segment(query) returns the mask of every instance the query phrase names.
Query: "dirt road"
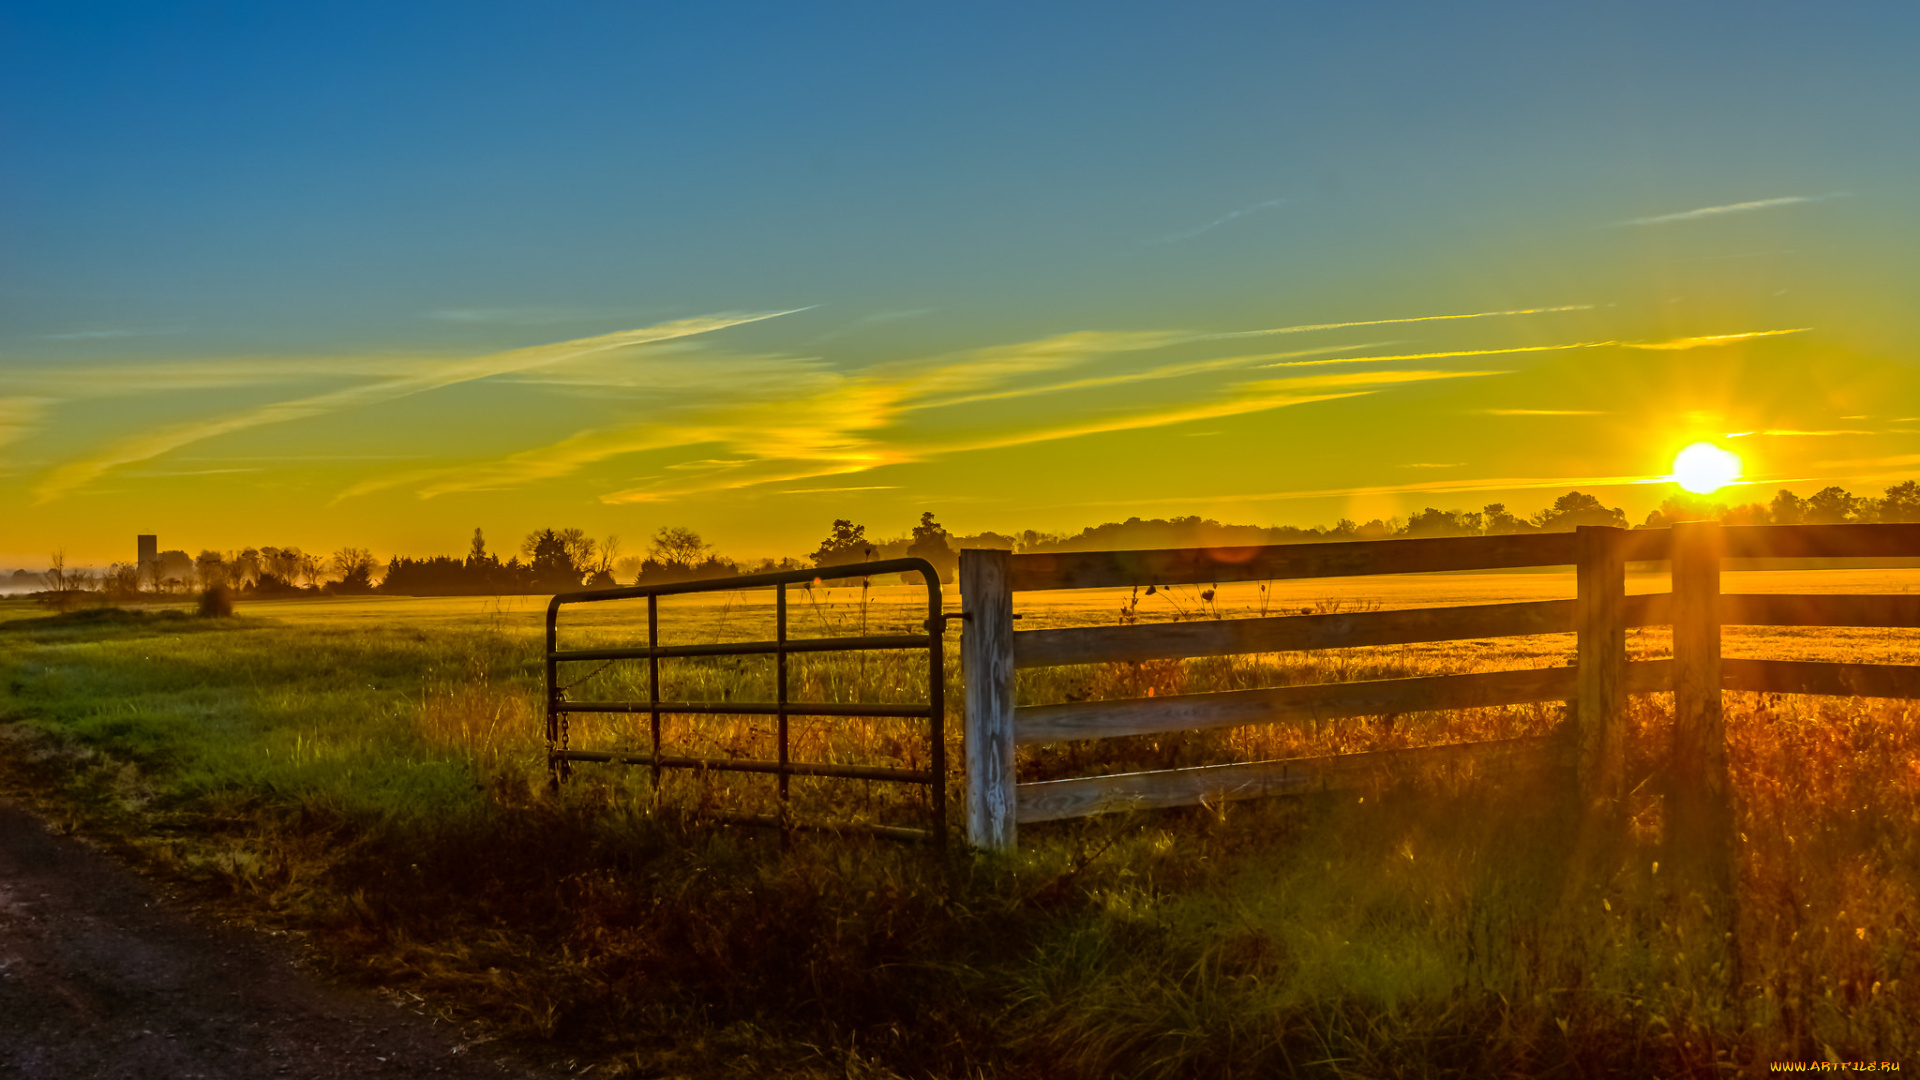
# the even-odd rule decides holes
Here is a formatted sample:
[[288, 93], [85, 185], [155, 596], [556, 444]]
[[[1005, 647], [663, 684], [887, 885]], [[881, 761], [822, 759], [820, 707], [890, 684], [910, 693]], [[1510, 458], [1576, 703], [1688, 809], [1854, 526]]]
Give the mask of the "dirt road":
[[566, 1073], [506, 1064], [490, 1048], [465, 1046], [456, 1031], [370, 995], [327, 985], [299, 967], [296, 949], [284, 938], [227, 926], [164, 895], [120, 865], [76, 840], [50, 834], [40, 821], [16, 805], [0, 800], [0, 1078], [145, 1078], [231, 1080], [330, 1078], [560, 1076]]

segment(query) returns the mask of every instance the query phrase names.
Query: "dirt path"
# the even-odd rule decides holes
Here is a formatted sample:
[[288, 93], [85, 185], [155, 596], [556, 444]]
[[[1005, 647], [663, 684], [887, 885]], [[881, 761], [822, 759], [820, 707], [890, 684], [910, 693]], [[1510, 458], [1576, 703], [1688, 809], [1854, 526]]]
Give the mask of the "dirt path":
[[369, 995], [323, 984], [300, 968], [295, 948], [284, 938], [221, 925], [158, 892], [152, 885], [78, 841], [50, 834], [36, 817], [0, 799], [0, 1078], [135, 1078], [265, 1080], [272, 1078], [542, 1077], [566, 1074], [504, 1063], [489, 1049], [462, 1045], [457, 1032]]

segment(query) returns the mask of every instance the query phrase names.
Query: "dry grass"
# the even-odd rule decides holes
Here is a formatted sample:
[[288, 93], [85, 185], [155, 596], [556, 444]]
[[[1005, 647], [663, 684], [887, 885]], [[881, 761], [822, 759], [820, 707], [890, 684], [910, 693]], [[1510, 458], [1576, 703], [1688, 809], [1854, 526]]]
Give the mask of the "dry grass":
[[[139, 838], [174, 866], [317, 933], [349, 966], [454, 1010], [633, 1075], [760, 1075], [773, 1060], [799, 1075], [1248, 1076], [1719, 1075], [1780, 1060], [1917, 1058], [1920, 1006], [1912, 938], [1920, 911], [1920, 709], [1909, 703], [1728, 695], [1727, 718], [1740, 842], [1734, 935], [1711, 904], [1710, 881], [1667, 834], [1660, 764], [1672, 723], [1664, 696], [1633, 701], [1629, 800], [1614, 829], [1584, 835], [1562, 775], [1414, 783], [1390, 791], [1058, 823], [1024, 830], [1018, 857], [985, 860], [862, 839], [716, 826], [711, 814], [770, 807], [769, 778], [670, 773], [656, 793], [645, 770], [584, 766], [558, 798], [546, 794], [530, 614], [506, 613], [485, 629], [414, 631], [383, 607], [342, 643], [340, 625], [230, 623], [174, 641], [88, 627], [15, 637], [7, 710], [38, 731], [39, 776], [61, 776], [69, 813]], [[1567, 637], [1047, 670], [1022, 676], [1023, 700], [1060, 700], [1565, 663], [1573, 642]], [[1021, 761], [1025, 777], [1332, 752], [1548, 732], [1564, 718], [1548, 706], [1401, 716], [1031, 749]], [[876, 655], [795, 665], [796, 699], [916, 700], [925, 660]], [[927, 747], [909, 725], [840, 721], [797, 728], [796, 757], [909, 763]], [[797, 813], [904, 823], [920, 813], [916, 792], [887, 785], [795, 783]], [[1349, 583], [1343, 595], [1226, 597], [1227, 613], [1332, 605], [1500, 599], [1454, 577], [1401, 597]], [[670, 664], [671, 696], [765, 698], [771, 672], [751, 664]], [[671, 726], [669, 744], [696, 751], [770, 757], [764, 718]], [[811, 633], [879, 627], [908, 609], [848, 590], [821, 596]], [[756, 635], [763, 611], [690, 604], [678, 640]], [[632, 745], [645, 734], [622, 718], [574, 728], [575, 741]], [[632, 692], [638, 673], [614, 665], [583, 680], [577, 696]], [[1848, 647], [1913, 663], [1911, 640], [1877, 631]], [[1115, 619], [1122, 596], [1059, 605], [1062, 620]], [[605, 613], [573, 645], [631, 635], [632, 619]], [[1783, 656], [1833, 643], [1742, 637], [1743, 646]], [[312, 704], [352, 670], [365, 688]], [[1661, 655], [1665, 636], [1644, 632], [1635, 653]], [[235, 695], [230, 710], [201, 696], [211, 684]], [[1207, 618], [1196, 591], [1167, 598]], [[1037, 602], [1023, 627], [1051, 617]]]

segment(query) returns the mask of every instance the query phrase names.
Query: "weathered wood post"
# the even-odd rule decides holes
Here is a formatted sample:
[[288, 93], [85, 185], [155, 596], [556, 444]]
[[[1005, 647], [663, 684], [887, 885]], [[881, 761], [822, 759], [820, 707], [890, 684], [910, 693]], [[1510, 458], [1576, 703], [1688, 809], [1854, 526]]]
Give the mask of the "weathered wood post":
[[1720, 578], [1724, 538], [1717, 522], [1680, 523], [1673, 528], [1672, 597], [1675, 728], [1670, 767], [1675, 796], [1675, 822], [1681, 833], [1710, 842], [1723, 839], [1720, 825], [1731, 809], [1722, 697]]
[[963, 549], [960, 554], [959, 579], [964, 620], [961, 636], [961, 662], [964, 685], [964, 715], [963, 732], [966, 769], [966, 818], [968, 842], [976, 849], [1010, 853], [1016, 843], [1013, 710], [1014, 706], [1014, 671], [1011, 591], [1008, 570], [1009, 551], [990, 549]]
[[1577, 727], [1576, 773], [1581, 796], [1590, 811], [1617, 803], [1623, 792], [1626, 690], [1625, 599], [1625, 529], [1601, 526], [1579, 526], [1576, 539], [1577, 563], [1576, 623], [1578, 636], [1575, 716]]

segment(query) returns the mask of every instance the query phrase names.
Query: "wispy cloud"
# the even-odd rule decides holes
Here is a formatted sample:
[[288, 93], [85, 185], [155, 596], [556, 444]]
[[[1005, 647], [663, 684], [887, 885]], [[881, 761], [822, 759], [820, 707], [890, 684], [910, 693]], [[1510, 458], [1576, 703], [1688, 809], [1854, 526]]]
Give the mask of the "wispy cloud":
[[1601, 347], [1616, 344], [1612, 341], [1596, 341], [1549, 345], [1486, 349], [1449, 351], [1370, 357], [1345, 357], [1321, 360], [1288, 362], [1265, 365], [1271, 367], [1291, 367], [1364, 362], [1395, 362], [1464, 357], [1571, 350]]
[[152, 336], [161, 336], [183, 333], [183, 328], [143, 329], [103, 328], [37, 335], [44, 340], [112, 340]]
[[1354, 321], [1335, 323], [1305, 324], [1284, 327], [1219, 333], [1206, 336], [1213, 339], [1222, 339], [1311, 332], [1373, 326], [1484, 319], [1591, 310], [1595, 307], [1588, 303], [1537, 308]]
[[53, 403], [50, 398], [23, 397], [0, 397], [0, 446], [4, 446], [24, 436], [38, 427], [49, 406]]
[[[1485, 377], [1503, 372], [1399, 370], [1318, 374], [1221, 384], [1128, 406], [1107, 397], [1068, 396], [1056, 416], [1023, 419], [1017, 426], [989, 411], [943, 419], [934, 426], [909, 424], [909, 417], [928, 409], [1246, 369], [1267, 364], [1286, 371], [1287, 359], [1382, 346], [1385, 342], [1199, 360], [1019, 385], [1053, 373], [1167, 347], [1324, 329], [1519, 316], [1585, 309], [1588, 304], [1271, 328], [1252, 332], [1082, 331], [842, 371], [820, 358], [688, 353], [661, 367], [655, 348], [641, 366], [601, 356], [570, 360], [505, 377], [559, 385], [644, 387], [649, 395], [646, 421], [583, 429], [559, 440], [498, 458], [368, 477], [342, 491], [335, 501], [392, 489], [409, 489], [422, 498], [548, 482], [627, 457], [692, 449], [677, 466], [650, 460], [642, 476], [600, 497], [610, 503], [661, 501], [679, 496], [843, 476], [946, 455], [1119, 431], [1151, 428], [1388, 391], [1397, 386], [1440, 379]], [[1398, 357], [1341, 357], [1340, 363], [1373, 366]], [[725, 395], [704, 392], [719, 382], [729, 389]]]
[[1690, 210], [1627, 220], [1616, 223], [1619, 227], [1648, 226], [1751, 212], [1792, 205], [1822, 202], [1829, 199], [1845, 197], [1847, 193], [1834, 193], [1820, 196], [1787, 196], [1697, 208]]
[[436, 321], [455, 323], [520, 326], [554, 325], [564, 323], [578, 324], [595, 320], [627, 320], [646, 313], [630, 307], [620, 308], [614, 307], [592, 308], [564, 306], [503, 306], [497, 307], [450, 308], [432, 310], [424, 313], [424, 317]]
[[1826, 436], [1866, 436], [1882, 434], [1876, 431], [1855, 429], [1802, 430], [1793, 429], [1769, 429], [1726, 433], [1724, 438], [1737, 438], [1757, 436], [1815, 437]]
[[1161, 236], [1150, 242], [1160, 244], [1173, 243], [1194, 238], [1238, 219], [1280, 207], [1288, 201], [1283, 198], [1275, 198], [1255, 203], [1232, 211], [1199, 226]]
[[1480, 414], [1498, 416], [1584, 416], [1605, 415], [1604, 411], [1577, 409], [1537, 409], [1515, 408], [1489, 408], [1476, 411]]
[[1826, 470], [1864, 468], [1869, 469], [1903, 467], [1920, 465], [1920, 454], [1910, 454], [1871, 458], [1832, 460], [1816, 462], [1813, 468]]
[[785, 314], [785, 311], [750, 315], [721, 315], [682, 320], [602, 336], [516, 350], [468, 360], [426, 362], [377, 382], [265, 405], [220, 417], [170, 426], [119, 440], [105, 448], [54, 469], [36, 488], [37, 502], [45, 503], [89, 482], [113, 468], [145, 460], [209, 438], [268, 425], [304, 419], [385, 402], [480, 379], [541, 366], [587, 354], [698, 334]]
[[1423, 469], [1455, 468], [1462, 467], [1465, 462], [1445, 463], [1414, 462], [1401, 465], [1402, 468]]
[[1662, 342], [1640, 343], [1622, 343], [1624, 347], [1645, 350], [1684, 350], [1705, 347], [1723, 346], [1751, 339], [1788, 335], [1808, 332], [1812, 327], [1756, 331], [1728, 334], [1685, 337]]
[[10, 366], [0, 370], [0, 385], [15, 391], [52, 396], [67, 400], [104, 398], [254, 386], [310, 384], [347, 379], [384, 378], [394, 371], [445, 361], [444, 357], [377, 355], [348, 357], [259, 357], [213, 360], [128, 363], [84, 363]]
[[[1232, 357], [1159, 366], [1136, 372], [1083, 378], [1069, 381], [950, 397], [913, 403], [903, 407], [905, 411], [939, 408], [990, 401], [1004, 400], [1050, 393], [1124, 385], [1144, 381], [1174, 378], [1241, 368], [1293, 366], [1285, 363], [1263, 363], [1280, 358], [1308, 356], [1359, 348], [1380, 347], [1376, 345], [1333, 346], [1279, 353]], [[1358, 357], [1335, 360], [1306, 361], [1301, 364], [1361, 363], [1390, 358]]]
[[1385, 485], [1245, 494], [1228, 494], [1209, 497], [1223, 501], [1273, 501], [1298, 499], [1422, 493], [1463, 493], [1487, 491], [1603, 487], [1658, 484], [1669, 482], [1671, 477], [1626, 475], [1621, 476], [1515, 477], [1460, 479]]
[[901, 485], [865, 485], [863, 486], [799, 488], [779, 490], [778, 494], [812, 494], [863, 491], [900, 490]]

